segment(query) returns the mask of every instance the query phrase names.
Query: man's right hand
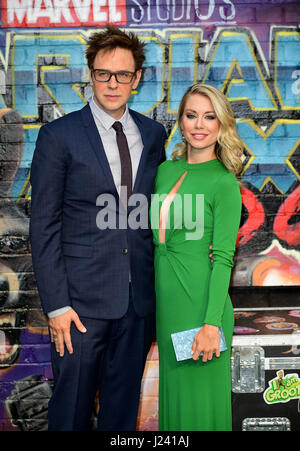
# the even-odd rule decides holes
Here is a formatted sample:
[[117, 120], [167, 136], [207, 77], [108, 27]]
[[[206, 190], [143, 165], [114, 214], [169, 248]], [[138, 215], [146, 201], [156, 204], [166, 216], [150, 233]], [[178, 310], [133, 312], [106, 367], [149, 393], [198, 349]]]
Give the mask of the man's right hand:
[[74, 322], [77, 328], [80, 332], [85, 333], [86, 329], [80, 320], [76, 312], [72, 308], [64, 313], [48, 320], [49, 324], [51, 342], [54, 342], [56, 347], [56, 351], [60, 354], [61, 358], [64, 354], [64, 350], [65, 344], [70, 354], [74, 353], [71, 340], [70, 330], [72, 321]]

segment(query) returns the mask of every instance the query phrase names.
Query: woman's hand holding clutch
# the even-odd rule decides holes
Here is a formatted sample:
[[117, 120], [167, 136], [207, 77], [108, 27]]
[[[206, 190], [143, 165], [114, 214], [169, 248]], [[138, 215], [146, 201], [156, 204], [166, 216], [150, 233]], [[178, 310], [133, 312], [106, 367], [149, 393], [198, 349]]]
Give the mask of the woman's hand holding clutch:
[[220, 338], [219, 327], [208, 324], [204, 324], [204, 326], [200, 330], [195, 336], [192, 348], [193, 360], [199, 360], [201, 352], [202, 354], [202, 361], [207, 363], [207, 360], [212, 360], [214, 352], [216, 357], [220, 357]]

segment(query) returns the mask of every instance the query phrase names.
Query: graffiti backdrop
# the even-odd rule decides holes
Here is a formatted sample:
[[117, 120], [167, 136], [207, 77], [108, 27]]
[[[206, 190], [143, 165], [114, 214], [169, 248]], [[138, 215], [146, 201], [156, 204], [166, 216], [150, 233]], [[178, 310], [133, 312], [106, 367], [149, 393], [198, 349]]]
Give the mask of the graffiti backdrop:
[[[32, 268], [28, 234], [30, 211], [30, 194], [29, 173], [36, 138], [41, 125], [82, 107], [91, 96], [84, 51], [89, 35], [107, 22], [135, 32], [147, 45], [147, 58], [142, 81], [130, 100], [130, 107], [163, 123], [169, 135], [166, 151], [168, 159], [175, 144], [180, 138], [176, 122], [178, 104], [187, 87], [197, 81], [209, 83], [222, 90], [230, 101], [236, 116], [238, 129], [245, 146], [243, 176], [243, 212], [231, 290], [253, 287], [300, 286], [300, 114], [300, 9], [299, 2], [288, 0], [14, 0], [1, 0], [0, 57], [0, 329], [0, 430], [47, 430], [47, 406], [52, 387], [47, 325], [41, 310]], [[139, 430], [157, 430], [158, 357], [155, 342], [148, 358], [142, 389]]]

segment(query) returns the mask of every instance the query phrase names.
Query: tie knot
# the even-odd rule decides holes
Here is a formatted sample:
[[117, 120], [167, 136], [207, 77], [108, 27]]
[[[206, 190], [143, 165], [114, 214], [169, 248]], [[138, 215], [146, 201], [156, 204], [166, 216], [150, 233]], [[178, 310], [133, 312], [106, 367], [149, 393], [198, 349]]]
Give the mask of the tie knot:
[[121, 122], [117, 121], [111, 126], [117, 131], [115, 132], [119, 132], [122, 131], [123, 128]]

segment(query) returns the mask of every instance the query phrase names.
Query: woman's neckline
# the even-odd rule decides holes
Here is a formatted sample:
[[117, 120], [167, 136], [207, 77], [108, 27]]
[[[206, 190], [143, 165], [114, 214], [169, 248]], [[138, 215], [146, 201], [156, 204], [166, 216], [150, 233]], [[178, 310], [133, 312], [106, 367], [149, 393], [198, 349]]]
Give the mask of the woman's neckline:
[[218, 158], [214, 158], [209, 160], [197, 163], [189, 163], [187, 162], [187, 158], [188, 157], [184, 156], [185, 157], [180, 160], [185, 167], [189, 169], [197, 168], [205, 166], [213, 165], [217, 163], [218, 162], [219, 164], [219, 160]]

